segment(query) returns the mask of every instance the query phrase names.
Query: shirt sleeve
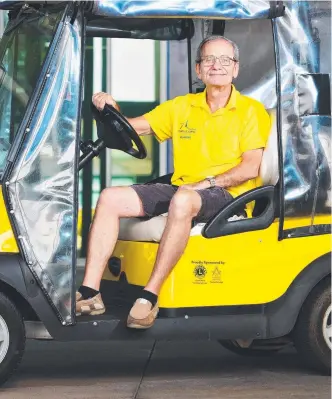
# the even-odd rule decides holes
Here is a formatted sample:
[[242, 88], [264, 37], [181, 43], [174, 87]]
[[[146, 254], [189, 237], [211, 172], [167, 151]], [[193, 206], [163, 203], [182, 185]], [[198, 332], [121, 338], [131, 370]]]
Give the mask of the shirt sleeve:
[[173, 128], [173, 100], [168, 100], [155, 108], [149, 112], [143, 115], [150, 125], [155, 135], [159, 142], [162, 142], [168, 139], [172, 138]]
[[249, 111], [248, 119], [244, 127], [244, 129], [241, 135], [240, 144], [241, 152], [243, 153], [250, 150], [262, 148], [265, 148], [268, 138], [271, 126], [270, 118], [267, 112], [262, 104], [255, 104]]

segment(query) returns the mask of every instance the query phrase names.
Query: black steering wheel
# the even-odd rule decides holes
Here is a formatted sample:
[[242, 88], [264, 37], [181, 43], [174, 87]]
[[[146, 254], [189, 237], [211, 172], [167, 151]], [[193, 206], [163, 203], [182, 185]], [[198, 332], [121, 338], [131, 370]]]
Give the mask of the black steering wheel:
[[[137, 133], [124, 116], [117, 111], [113, 106], [106, 104], [103, 110], [99, 111], [92, 103], [91, 107], [93, 116], [96, 121], [98, 138], [102, 140], [107, 148], [122, 150], [136, 158], [143, 159], [148, 155], [144, 144]], [[138, 147], [134, 149], [133, 143]]]

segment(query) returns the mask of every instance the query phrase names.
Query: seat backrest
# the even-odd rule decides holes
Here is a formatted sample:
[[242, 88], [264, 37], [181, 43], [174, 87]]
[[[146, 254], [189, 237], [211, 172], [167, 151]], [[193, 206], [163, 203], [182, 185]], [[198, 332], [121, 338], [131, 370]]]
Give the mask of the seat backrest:
[[276, 185], [279, 179], [278, 154], [278, 141], [277, 130], [276, 113], [276, 109], [274, 108], [272, 109], [266, 109], [269, 115], [271, 120], [271, 128], [266, 148], [264, 149], [263, 156], [260, 168], [259, 174], [262, 181], [263, 185]]

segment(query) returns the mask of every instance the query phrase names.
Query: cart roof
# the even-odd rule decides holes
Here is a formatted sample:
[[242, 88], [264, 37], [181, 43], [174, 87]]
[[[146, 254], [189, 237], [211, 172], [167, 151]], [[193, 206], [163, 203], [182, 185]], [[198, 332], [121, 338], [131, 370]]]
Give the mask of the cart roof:
[[[116, 0], [96, 0], [94, 1], [83, 2], [88, 13], [93, 16], [116, 17], [157, 17], [166, 18], [170, 17], [191, 18], [249, 19], [272, 18], [282, 15], [283, 11], [283, 1], [249, 0], [238, 0], [234, 1], [216, 0]], [[25, 2], [19, 1], [8, 1], [0, 0], [0, 9], [11, 9], [29, 3], [34, 6], [42, 5], [46, 6], [53, 3], [48, 1], [30, 1]]]

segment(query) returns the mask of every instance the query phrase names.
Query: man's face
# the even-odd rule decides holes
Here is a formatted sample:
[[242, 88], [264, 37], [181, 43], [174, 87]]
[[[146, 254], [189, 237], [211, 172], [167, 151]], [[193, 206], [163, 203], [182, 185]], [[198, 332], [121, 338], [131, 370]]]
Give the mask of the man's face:
[[200, 64], [196, 64], [196, 72], [198, 77], [205, 85], [222, 86], [231, 84], [233, 79], [237, 77], [239, 69], [238, 62], [234, 62], [234, 53], [232, 45], [222, 39], [216, 39], [207, 43], [203, 46]]

